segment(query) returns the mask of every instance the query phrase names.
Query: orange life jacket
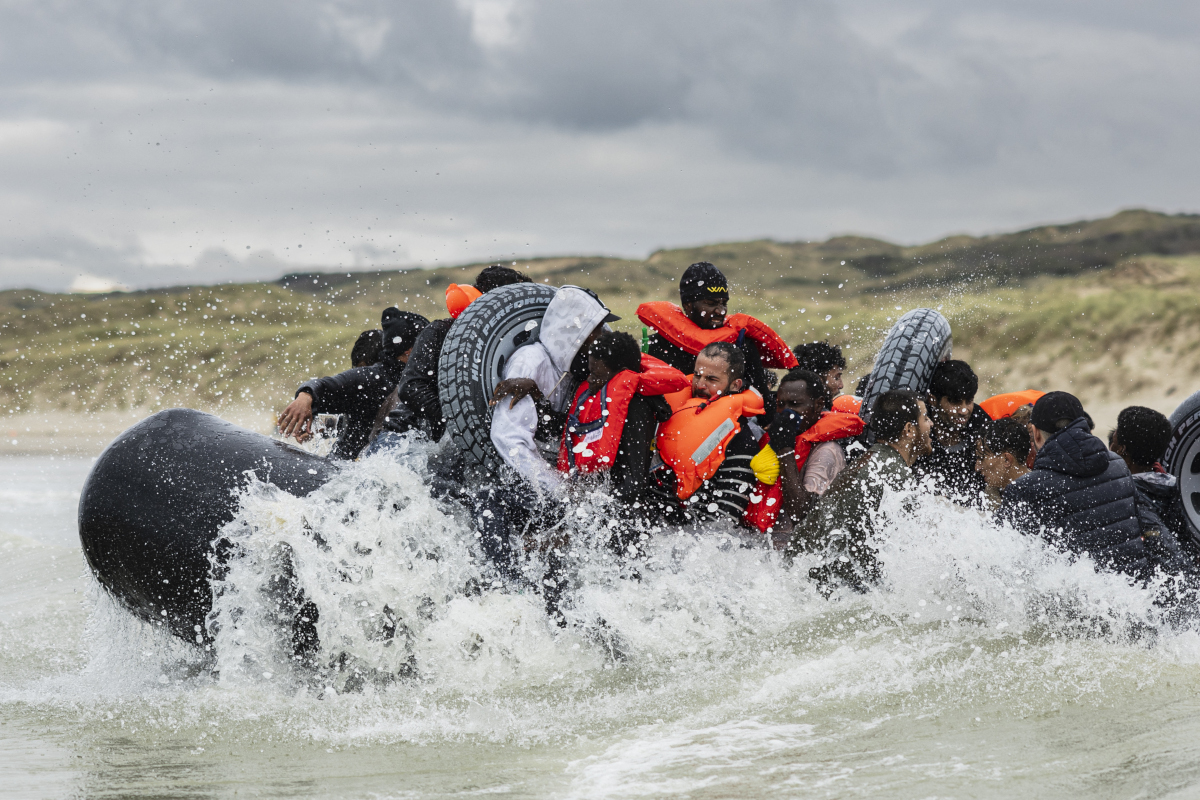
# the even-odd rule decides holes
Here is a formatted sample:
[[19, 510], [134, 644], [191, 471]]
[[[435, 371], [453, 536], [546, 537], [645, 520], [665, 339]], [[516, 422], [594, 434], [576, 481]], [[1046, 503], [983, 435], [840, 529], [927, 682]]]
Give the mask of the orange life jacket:
[[682, 500], [686, 500], [707, 480], [715, 473], [724, 460], [727, 446], [740, 429], [740, 418], [757, 416], [764, 413], [763, 399], [757, 390], [752, 388], [737, 394], [722, 396], [713, 401], [703, 398], [693, 398], [690, 384], [686, 389], [664, 396], [673, 411], [672, 417], [660, 426], [656, 441], [659, 454], [665, 463], [674, 471], [676, 478], [676, 494]]
[[455, 319], [475, 300], [479, 298], [483, 293], [472, 285], [460, 285], [451, 283], [445, 291], [447, 310], [451, 317]]
[[[819, 421], [810, 428], [796, 437], [794, 444], [794, 455], [798, 471], [802, 474], [806, 461], [816, 444], [860, 435], [864, 429], [864, 423], [857, 414], [834, 411], [824, 413]], [[750, 496], [750, 502], [743, 518], [745, 523], [765, 533], [776, 525], [783, 499], [781, 480], [777, 480], [770, 485], [759, 482], [756, 489]]]
[[862, 398], [852, 395], [842, 394], [833, 399], [832, 406], [832, 410], [836, 412], [852, 414], [858, 414], [861, 408], [862, 402]]
[[799, 365], [793, 352], [779, 335], [763, 322], [744, 314], [734, 314], [726, 317], [724, 326], [713, 330], [702, 329], [689, 319], [680, 307], [668, 302], [648, 302], [640, 305], [636, 312], [639, 319], [673, 344], [691, 354], [698, 354], [704, 347], [715, 342], [735, 343], [742, 332], [758, 344], [764, 365], [768, 368], [791, 369]]
[[1045, 393], [1037, 390], [1026, 390], [997, 395], [983, 401], [978, 404], [993, 421], [1011, 416], [1019, 408], [1025, 405], [1036, 403]]
[[585, 382], [575, 394], [560, 445], [557, 468], [564, 472], [574, 469], [583, 473], [606, 471], [611, 468], [617, 455], [630, 403], [635, 393], [645, 396], [655, 396], [679, 391], [689, 384], [687, 376], [657, 358], [644, 354], [641, 358], [641, 372], [623, 370], [613, 377], [597, 392], [589, 394], [589, 387]]

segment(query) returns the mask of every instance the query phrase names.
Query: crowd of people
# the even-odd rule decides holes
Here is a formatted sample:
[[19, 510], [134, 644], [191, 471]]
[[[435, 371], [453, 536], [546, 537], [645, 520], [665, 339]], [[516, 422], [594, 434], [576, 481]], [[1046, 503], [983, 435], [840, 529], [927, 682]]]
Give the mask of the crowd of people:
[[[679, 302], [644, 302], [636, 313], [650, 334], [644, 349], [633, 336], [609, 328], [616, 318], [593, 291], [570, 285], [557, 289], [540, 323], [539, 336], [509, 357], [492, 401], [489, 437], [508, 470], [489, 485], [470, 491], [482, 549], [503, 580], [519, 580], [526, 554], [538, 547], [550, 568], [540, 585], [553, 614], [562, 583], [554, 534], [574, 492], [604, 486], [620, 518], [609, 544], [622, 556], [635, 556], [639, 542], [663, 526], [707, 525], [723, 519], [783, 550], [790, 561], [805, 553], [817, 564], [809, 574], [826, 593], [842, 585], [865, 591], [884, 576], [877, 552], [884, 495], [920, 485], [949, 502], [981, 508], [996, 520], [1075, 555], [1089, 555], [1099, 567], [1143, 581], [1157, 572], [1189, 575], [1200, 563], [1175, 480], [1159, 464], [1173, 431], [1163, 414], [1145, 407], [1124, 409], [1106, 446], [1077, 397], [1065, 392], [1018, 391], [977, 403], [978, 377], [963, 360], [938, 363], [925, 394], [893, 389], [875, 398], [865, 425], [855, 397], [843, 393], [846, 362], [836, 345], [811, 341], [792, 348], [766, 324], [745, 314], [729, 314], [729, 281], [712, 263], [690, 265], [679, 282]], [[352, 369], [303, 383], [278, 419], [282, 435], [309, 437], [314, 414], [343, 415], [332, 457], [350, 459], [386, 448], [405, 436], [442, 440], [447, 426], [438, 393], [438, 359], [454, 319], [477, 298], [500, 287], [530, 280], [518, 270], [490, 265], [470, 284], [447, 289], [448, 318], [433, 321], [392, 307], [383, 312], [380, 329], [362, 333], [352, 352]]]

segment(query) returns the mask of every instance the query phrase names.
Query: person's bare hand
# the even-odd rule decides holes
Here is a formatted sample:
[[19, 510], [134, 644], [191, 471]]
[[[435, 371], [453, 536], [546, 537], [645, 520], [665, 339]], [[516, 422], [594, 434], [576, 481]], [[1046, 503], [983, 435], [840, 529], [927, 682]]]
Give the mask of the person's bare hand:
[[513, 378], [500, 381], [495, 390], [490, 405], [495, 405], [505, 397], [511, 397], [509, 408], [513, 408], [515, 404], [526, 397], [531, 397], [536, 401], [542, 399], [542, 394], [538, 388], [536, 382], [527, 378]]
[[293, 435], [298, 442], [304, 442], [313, 436], [311, 431], [313, 416], [312, 410], [313, 396], [306, 391], [302, 391], [281, 413], [278, 420], [279, 433], [285, 437]]

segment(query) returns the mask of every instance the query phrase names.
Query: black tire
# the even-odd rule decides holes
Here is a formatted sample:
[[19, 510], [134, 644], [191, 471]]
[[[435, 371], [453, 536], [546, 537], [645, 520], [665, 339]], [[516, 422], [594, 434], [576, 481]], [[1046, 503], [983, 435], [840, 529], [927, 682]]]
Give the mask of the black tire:
[[860, 416], [869, 423], [872, 406], [880, 395], [892, 389], [906, 389], [914, 391], [923, 398], [928, 391], [933, 373], [938, 363], [950, 357], [952, 346], [951, 328], [945, 317], [935, 310], [926, 308], [917, 308], [903, 315], [887, 334], [877, 356], [864, 393]]
[[1189, 396], [1182, 401], [1180, 403], [1168, 418], [1173, 430], [1178, 430], [1182, 422], [1200, 409], [1200, 390]]
[[500, 475], [504, 465], [490, 438], [491, 411], [490, 400], [508, 359], [521, 346], [537, 340], [538, 325], [556, 291], [554, 287], [523, 282], [498, 288], [476, 299], [458, 318], [447, 333], [439, 361], [439, 396], [452, 440], [469, 464], [480, 467], [493, 475]]
[[161, 411], [126, 430], [99, 456], [81, 491], [78, 521], [80, 539], [87, 562], [99, 582], [128, 610], [152, 624], [162, 625], [184, 640], [195, 641], [211, 608], [210, 570], [222, 554], [213, 551], [222, 527], [233, 519], [239, 504], [237, 493], [253, 475], [294, 495], [302, 497], [325, 483], [339, 470], [337, 463], [227, 422], [215, 416], [188, 408]]
[[1200, 542], [1200, 391], [1185, 399], [1168, 418], [1174, 431], [1162, 459], [1163, 467], [1177, 479], [1185, 518], [1190, 533], [1194, 541]]

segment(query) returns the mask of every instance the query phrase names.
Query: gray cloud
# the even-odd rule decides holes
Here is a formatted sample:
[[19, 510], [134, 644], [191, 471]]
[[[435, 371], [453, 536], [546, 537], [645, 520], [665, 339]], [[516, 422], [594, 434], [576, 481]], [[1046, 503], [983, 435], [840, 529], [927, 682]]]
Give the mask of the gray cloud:
[[985, 230], [1112, 211], [1130, 204], [1194, 210], [1199, 163], [1193, 142], [1200, 109], [1200, 10], [1184, 3], [1020, 2], [988, 7], [946, 2], [763, 0], [732, 3], [709, 0], [464, 0], [145, 3], [122, 0], [8, 1], [0, 41], [0, 284], [61, 287], [83, 272], [133, 285], [262, 275], [314, 265], [345, 268], [554, 252], [644, 253], [655, 246], [754, 236], [813, 237], [854, 229], [910, 241], [954, 230]]
[[104, 243], [89, 241], [66, 231], [0, 241], [0, 275], [22, 275], [22, 287], [51, 291], [72, 287], [100, 287], [108, 283], [118, 288], [142, 288], [204, 283], [240, 282], [272, 279], [288, 270], [288, 265], [269, 252], [251, 252], [240, 258], [221, 247], [206, 248], [191, 264], [156, 264], [149, 261], [143, 249], [136, 242]]

